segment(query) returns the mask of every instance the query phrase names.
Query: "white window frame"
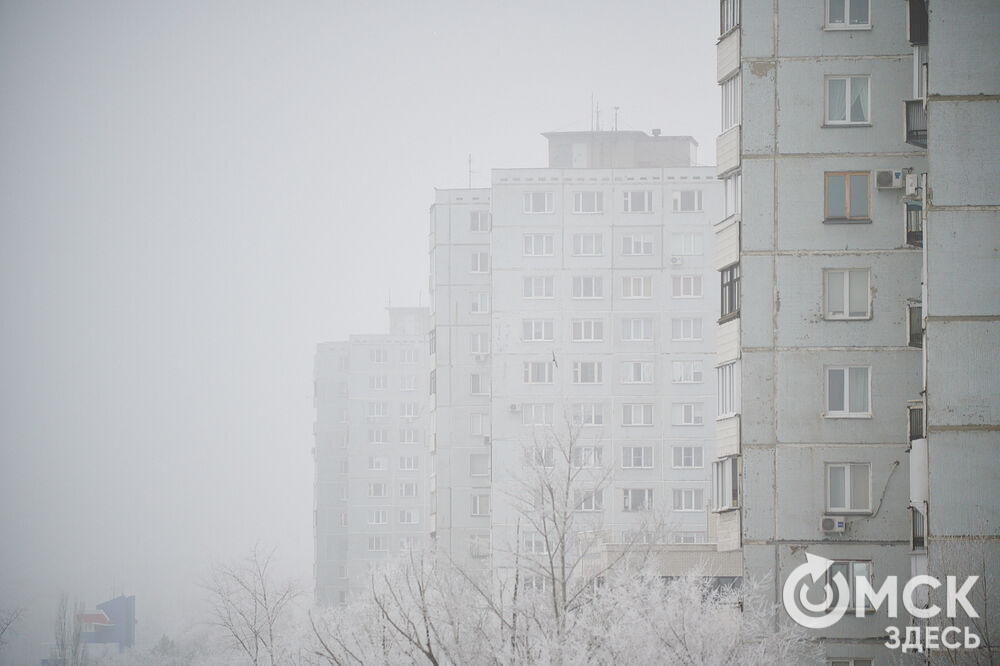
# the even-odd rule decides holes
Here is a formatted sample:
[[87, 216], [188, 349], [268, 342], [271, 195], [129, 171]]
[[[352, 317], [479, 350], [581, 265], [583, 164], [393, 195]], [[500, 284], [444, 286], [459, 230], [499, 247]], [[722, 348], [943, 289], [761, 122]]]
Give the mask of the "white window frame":
[[[872, 396], [871, 387], [871, 366], [849, 365], [833, 366], [825, 368], [826, 405], [825, 418], [868, 418], [872, 417], [871, 400]], [[866, 409], [862, 411], [850, 411], [850, 380], [851, 370], [859, 370], [863, 369], [867, 372], [866, 381]], [[837, 372], [843, 372], [843, 394], [840, 398], [844, 407], [840, 410], [831, 409], [831, 374]]]
[[603, 213], [603, 191], [576, 191], [574, 194], [574, 203], [573, 214], [598, 214]]
[[552, 384], [554, 381], [554, 364], [550, 361], [523, 361], [523, 374], [522, 378], [524, 384]]
[[699, 445], [681, 445], [672, 447], [672, 469], [704, 469], [704, 447]]
[[742, 180], [741, 173], [737, 172], [724, 178], [724, 219], [741, 213], [742, 207]]
[[672, 509], [676, 512], [696, 512], [704, 510], [704, 497], [703, 490], [699, 488], [677, 488], [672, 491], [673, 499], [673, 504]]
[[553, 341], [554, 337], [554, 319], [522, 319], [522, 342], [530, 342]]
[[654, 246], [653, 235], [649, 233], [630, 233], [622, 236], [622, 246], [621, 250], [623, 256], [652, 256], [654, 252]]
[[573, 403], [572, 408], [572, 421], [574, 425], [582, 427], [599, 427], [604, 425], [604, 404], [599, 402], [588, 402], [584, 403]]
[[414, 401], [400, 403], [400, 416], [403, 418], [418, 418], [420, 411], [419, 403]]
[[572, 449], [572, 463], [574, 467], [584, 469], [595, 468], [599, 468], [603, 466], [603, 448], [599, 446], [589, 445], [578, 445]]
[[381, 535], [370, 535], [368, 538], [368, 552], [388, 552], [389, 550], [388, 537]]
[[474, 354], [488, 354], [490, 351], [490, 341], [489, 334], [486, 332], [479, 331], [477, 332], [470, 333], [470, 352]]
[[400, 378], [400, 390], [404, 392], [414, 391], [416, 390], [417, 378], [415, 375], [401, 375]]
[[470, 477], [478, 478], [481, 477], [489, 477], [490, 471], [490, 458], [489, 454], [483, 453], [471, 453], [469, 462]]
[[599, 319], [580, 319], [572, 321], [572, 342], [600, 342], [604, 340], [603, 331], [603, 320]]
[[472, 294], [472, 298], [470, 311], [474, 314], [485, 314], [490, 312], [489, 301], [489, 292], [477, 292]]
[[400, 471], [417, 471], [419, 468], [419, 456], [408, 455], [410, 456], [400, 456], [399, 465]]
[[401, 362], [404, 364], [415, 364], [417, 361], [417, 350], [414, 348], [406, 348], [401, 351]]
[[574, 495], [576, 511], [585, 512], [598, 512], [603, 511], [603, 496], [604, 494], [602, 489], [582, 489], [574, 491]]
[[470, 395], [488, 395], [490, 392], [490, 379], [488, 373], [477, 372], [477, 373], [470, 373]]
[[603, 383], [603, 363], [600, 361], [574, 361], [572, 368], [572, 382], [575, 384], [598, 384]]
[[470, 273], [475, 274], [485, 274], [489, 273], [489, 252], [473, 252], [471, 255]]
[[648, 317], [641, 318], [626, 318], [622, 319], [622, 341], [654, 341], [654, 320]]
[[489, 433], [489, 415], [486, 413], [475, 412], [470, 415], [470, 434], [475, 435], [485, 435]]
[[368, 430], [368, 444], [386, 444], [388, 441], [388, 429], [384, 428], [372, 428]]
[[470, 231], [474, 233], [488, 233], [490, 230], [490, 216], [489, 211], [481, 210], [476, 210], [474, 211], [470, 211]]
[[541, 233], [527, 233], [523, 235], [523, 256], [553, 256], [554, 250], [553, 234]]
[[741, 124], [741, 105], [742, 89], [741, 74], [737, 71], [734, 75], [719, 84], [721, 107], [721, 133]]
[[653, 404], [649, 403], [622, 403], [622, 427], [650, 427], [654, 425], [653, 408]]
[[[867, 571], [867, 575], [860, 576], [867, 579], [871, 587], [873, 581], [872, 560], [835, 560], [826, 571], [826, 582], [833, 591], [832, 602], [837, 603], [838, 586], [835, 582], [835, 577], [839, 569], [846, 569], [847, 573], [840, 572], [847, 580], [850, 592], [850, 598], [847, 610], [852, 611], [857, 608], [857, 600], [856, 580], [858, 576], [858, 567], [864, 567]], [[864, 596], [865, 610], [869, 612], [873, 611], [870, 598]]]
[[386, 483], [382, 482], [370, 482], [368, 485], [368, 497], [373, 498], [383, 498], [388, 497], [388, 488]]
[[675, 256], [701, 256], [704, 252], [703, 242], [704, 238], [702, 234], [697, 232], [676, 232], [671, 234], [671, 254]]
[[534, 192], [527, 192], [523, 193], [523, 207], [522, 212], [526, 214], [549, 214], [554, 211], [553, 199], [554, 201], [553, 192], [549, 191], [540, 192], [536, 191]]
[[642, 276], [622, 276], [622, 299], [648, 299], [652, 298], [652, 276], [648, 275]]
[[649, 213], [653, 212], [653, 192], [649, 190], [630, 190], [624, 192], [623, 211], [626, 213]]
[[388, 510], [384, 509], [373, 509], [368, 511], [367, 524], [372, 525], [384, 525], [388, 524]]
[[704, 426], [704, 404], [699, 402], [686, 402], [684, 403], [673, 403], [674, 426], [689, 427]]
[[672, 362], [672, 383], [683, 383], [696, 384], [703, 383], [704, 378], [703, 367], [703, 361], [699, 360], [678, 360]]
[[388, 381], [388, 377], [385, 375], [373, 375], [369, 377], [369, 390], [383, 390], [387, 389]]
[[[866, 74], [847, 74], [843, 75], [829, 75], [824, 78], [824, 121], [826, 125], [835, 126], [866, 126], [871, 125], [871, 76]], [[843, 81], [845, 86], [845, 94], [844, 119], [830, 119], [830, 96], [831, 83], [835, 81]], [[867, 105], [864, 111], [864, 119], [853, 119], [851, 113], [851, 102], [852, 92], [856, 81], [864, 80], [867, 88], [866, 98]]]
[[399, 483], [399, 498], [414, 498], [418, 497], [419, 491], [417, 482], [412, 482], [408, 481]]
[[623, 497], [622, 512], [632, 512], [651, 511], [653, 507], [653, 488], [623, 488]]
[[470, 515], [474, 517], [488, 517], [490, 514], [490, 495], [487, 493], [479, 493], [471, 495], [471, 510]]
[[[683, 317], [671, 319], [671, 341], [699, 341], [703, 339], [703, 322], [701, 318], [695, 317]], [[680, 335], [677, 334], [679, 328]]]
[[701, 275], [693, 274], [687, 275], [676, 275], [672, 276], [672, 297], [676, 299], [688, 299], [701, 298], [703, 295], [703, 280]]
[[551, 403], [523, 403], [520, 407], [522, 418], [522, 425], [529, 426], [553, 426], [554, 405]]
[[[866, 320], [871, 318], [871, 272], [869, 268], [844, 268], [840, 269], [823, 269], [824, 308], [824, 318], [828, 320]], [[864, 284], [865, 311], [859, 315], [855, 309], [856, 303], [851, 303], [852, 285], [857, 280], [863, 280]], [[833, 291], [832, 286], [839, 283], [841, 300], [840, 304], [833, 303]]]
[[388, 457], [384, 456], [369, 456], [367, 469], [370, 471], [386, 471], [388, 468]]
[[592, 257], [603, 256], [603, 234], [599, 233], [575, 233], [573, 236], [573, 256], [584, 257]]
[[400, 431], [400, 443], [410, 444], [419, 443], [420, 441], [419, 430], [412, 428], [402, 428]]
[[621, 465], [623, 469], [654, 469], [654, 446], [635, 446], [624, 446], [622, 450], [622, 461]]
[[721, 419], [733, 416], [739, 413], [739, 401], [738, 382], [739, 378], [735, 361], [717, 367], [717, 418]]
[[[867, 171], [835, 171], [824, 173], [824, 221], [828, 223], [866, 223], [871, 221], [871, 174]], [[861, 215], [853, 214], [851, 207], [851, 195], [852, 181], [857, 177], [864, 177], [866, 192], [866, 208]], [[835, 178], [844, 180], [844, 214], [840, 216], [831, 214], [830, 207], [831, 200], [830, 183]]]
[[700, 189], [684, 189], [673, 192], [673, 212], [678, 213], [695, 213], [703, 211], [703, 191]]
[[572, 281], [572, 298], [583, 300], [594, 300], [603, 298], [603, 276], [586, 275], [588, 276], [573, 276]]
[[[825, 15], [825, 23], [824, 28], [827, 30], [870, 30], [872, 26], [871, 23], [871, 8], [869, 0], [841, 0], [837, 3], [837, 0], [826, 0]], [[851, 22], [851, 9], [855, 4], [865, 6], [867, 19], [862, 23], [857, 23]], [[838, 20], [831, 16], [831, 11], [834, 4], [842, 4], [843, 16]]]
[[522, 281], [522, 298], [527, 299], [552, 299], [554, 296], [554, 280], [553, 276], [525, 276]]
[[420, 523], [419, 515], [419, 510], [415, 509], [400, 509], [399, 514], [399, 524], [404, 525], [415, 525]]
[[738, 508], [740, 504], [739, 490], [740, 486], [740, 460], [738, 456], [731, 456], [712, 462], [712, 469], [713, 511], [721, 511]]
[[[869, 514], [872, 510], [871, 464], [855, 462], [837, 462], [825, 464], [826, 490], [826, 508], [827, 512], [862, 514]], [[856, 474], [864, 474], [867, 499], [863, 506], [855, 506], [854, 489], [854, 479]], [[833, 473], [836, 468], [842, 470], [843, 484], [841, 493], [845, 500], [846, 506], [836, 506], [833, 501], [834, 488]]]
[[375, 349], [371, 349], [369, 353], [369, 360], [373, 363], [384, 363], [388, 362], [388, 351], [383, 348], [377, 348]]
[[545, 539], [540, 533], [530, 533], [524, 535], [524, 549], [527, 554], [546, 554], [548, 550]]
[[654, 361], [648, 361], [636, 360], [634, 361], [624, 361], [622, 365], [622, 384], [650, 384], [654, 382]]

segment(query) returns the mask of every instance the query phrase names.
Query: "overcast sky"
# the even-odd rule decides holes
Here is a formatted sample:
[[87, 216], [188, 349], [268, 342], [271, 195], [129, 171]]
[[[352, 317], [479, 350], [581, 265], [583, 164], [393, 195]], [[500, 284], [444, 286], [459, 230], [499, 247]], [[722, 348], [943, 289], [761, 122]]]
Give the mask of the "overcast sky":
[[544, 131], [591, 129], [591, 97], [599, 102], [604, 129], [619, 105], [619, 128], [696, 136], [701, 164], [713, 164], [719, 109], [714, 78], [718, 3], [671, 0], [454, 2], [53, 2], [0, 0], [0, 605], [29, 607], [29, 626], [52, 627], [49, 614], [61, 589], [93, 606], [121, 590], [137, 594], [140, 643], [180, 631], [210, 563], [244, 555], [256, 541], [276, 547], [284, 568], [312, 586], [312, 362], [315, 343], [386, 328], [385, 305], [426, 304], [428, 212], [436, 187], [465, 187], [471, 153], [473, 186], [488, 186], [491, 168], [545, 166]]

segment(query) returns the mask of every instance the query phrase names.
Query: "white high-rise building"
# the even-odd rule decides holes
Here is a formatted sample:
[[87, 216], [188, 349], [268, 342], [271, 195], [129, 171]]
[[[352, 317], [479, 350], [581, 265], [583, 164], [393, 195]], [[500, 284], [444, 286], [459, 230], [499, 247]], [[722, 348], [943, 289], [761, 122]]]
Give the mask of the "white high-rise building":
[[[494, 169], [491, 190], [440, 190], [432, 210], [431, 258], [434, 317], [435, 526], [438, 542], [456, 556], [474, 559], [508, 549], [516, 513], [511, 486], [523, 465], [534, 463], [524, 455], [547, 437], [573, 438], [578, 466], [592, 468], [596, 487], [581, 489], [579, 511], [596, 518], [608, 540], [634, 539], [636, 530], [650, 531], [640, 538], [686, 544], [708, 541], [709, 475], [717, 401], [713, 330], [719, 306], [710, 225], [722, 216], [722, 190], [712, 167], [696, 166], [696, 143], [689, 137], [651, 136], [641, 132], [570, 132], [549, 134], [549, 168]], [[539, 450], [535, 462], [545, 464], [547, 453]]]
[[318, 344], [315, 360], [315, 511], [314, 515], [316, 599], [322, 603], [344, 603], [353, 591], [367, 586], [369, 568], [413, 547], [424, 547], [429, 529], [430, 427], [428, 403], [428, 308], [389, 307], [389, 333], [350, 336], [349, 341]]

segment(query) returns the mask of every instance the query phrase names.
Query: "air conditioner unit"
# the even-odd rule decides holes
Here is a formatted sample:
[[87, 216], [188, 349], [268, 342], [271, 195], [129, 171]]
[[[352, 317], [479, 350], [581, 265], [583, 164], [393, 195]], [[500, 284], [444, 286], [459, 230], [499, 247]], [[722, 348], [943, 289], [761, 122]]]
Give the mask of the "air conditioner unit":
[[671, 256], [670, 261], [671, 265], [678, 266], [683, 264], [683, 257], [679, 256]]
[[516, 412], [520, 410], [520, 405], [516, 403], [511, 403], [509, 406], [509, 411], [512, 412]]
[[821, 520], [821, 531], [828, 533], [842, 533], [846, 531], [846, 518], [843, 516], [823, 516]]
[[910, 173], [905, 175], [905, 195], [908, 197], [914, 197], [918, 196], [921, 188], [920, 185], [920, 178], [918, 174]]
[[876, 187], [879, 189], [898, 189], [903, 187], [903, 171], [900, 169], [892, 169], [888, 170], [876, 170]]

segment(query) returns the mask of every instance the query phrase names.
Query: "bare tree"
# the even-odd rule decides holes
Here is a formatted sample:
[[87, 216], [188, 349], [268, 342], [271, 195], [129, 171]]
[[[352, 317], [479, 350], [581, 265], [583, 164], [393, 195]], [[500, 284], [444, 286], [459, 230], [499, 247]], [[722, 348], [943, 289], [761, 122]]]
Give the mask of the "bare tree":
[[83, 605], [78, 603], [71, 609], [67, 593], [62, 593], [60, 596], [55, 623], [54, 633], [55, 645], [53, 657], [56, 662], [65, 666], [85, 666], [88, 662], [88, 650], [82, 634], [82, 621]]
[[20, 619], [24, 612], [24, 608], [7, 609], [0, 610], [0, 651], [4, 648], [9, 641], [10, 637], [14, 634], [13, 628]]
[[280, 640], [281, 624], [290, 605], [299, 593], [292, 582], [275, 583], [272, 575], [273, 551], [264, 552], [257, 545], [243, 561], [225, 565], [215, 565], [210, 581], [206, 586], [211, 596], [213, 621], [226, 635], [231, 646], [255, 666], [266, 665], [274, 666], [291, 662], [291, 656]]

